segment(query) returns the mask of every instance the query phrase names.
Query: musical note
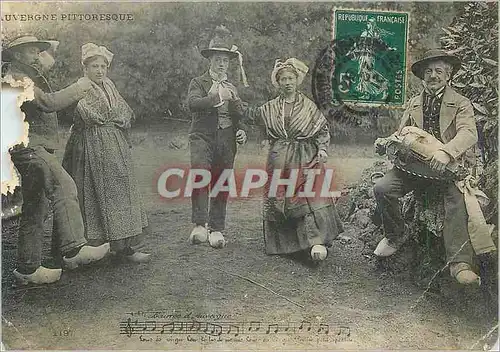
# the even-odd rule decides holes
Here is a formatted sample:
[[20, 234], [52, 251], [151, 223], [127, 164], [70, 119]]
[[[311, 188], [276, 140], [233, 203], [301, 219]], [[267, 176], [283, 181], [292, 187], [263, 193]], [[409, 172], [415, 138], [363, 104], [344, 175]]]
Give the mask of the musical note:
[[[162, 325], [162, 330], [160, 332], [162, 335], [166, 329], [169, 333], [173, 333], [175, 327], [175, 323], [174, 322], [170, 322]], [[167, 327], [167, 329], [164, 328]]]
[[[330, 332], [330, 328], [329, 324], [323, 323], [314, 323], [304, 320], [300, 322], [282, 322], [284, 323], [258, 321], [242, 322], [233, 321], [231, 322], [221, 322], [215, 321], [214, 323], [191, 320], [168, 321], [152, 320], [138, 321], [129, 317], [120, 322], [120, 333], [129, 337], [136, 334], [205, 334], [213, 336], [219, 336], [223, 334], [230, 334], [237, 336], [247, 334], [277, 334], [281, 333], [290, 334], [303, 333], [324, 334], [328, 335]], [[349, 326], [337, 326], [336, 335], [340, 338], [349, 338], [351, 334]], [[268, 326], [264, 330], [262, 326]]]
[[[207, 323], [206, 323], [207, 325], [204, 331], [206, 333], [213, 336], [218, 336], [222, 334], [222, 326], [217, 324]], [[208, 328], [210, 327], [211, 329]], [[211, 331], [208, 331], [209, 330]]]
[[142, 330], [147, 330], [148, 325], [152, 326], [151, 327], [150, 331], [155, 331], [156, 329], [156, 322], [155, 320], [153, 321], [146, 321], [145, 324], [145, 328]]
[[321, 333], [323, 331], [326, 333], [324, 334], [329, 334], [329, 325], [327, 324], [320, 324], [319, 326], [318, 333]]
[[233, 331], [236, 330], [236, 332], [233, 332], [234, 336], [238, 336], [239, 334], [239, 329], [240, 329], [238, 325], [229, 324], [229, 328], [227, 332], [227, 334], [229, 334]]
[[248, 331], [252, 331], [252, 330], [257, 332], [258, 331], [260, 330], [261, 322], [259, 321], [252, 321], [249, 323], [250, 325], [248, 329]]
[[311, 329], [311, 323], [307, 321], [302, 321], [298, 329], [302, 332], [304, 328], [304, 325], [308, 326], [307, 327], [307, 329], [308, 333]]
[[[174, 322], [174, 331], [178, 331], [182, 333], [182, 332], [184, 329], [184, 324], [186, 323], [182, 322]], [[178, 327], [177, 330], [175, 328], [176, 325]]]
[[133, 329], [131, 325], [131, 318], [128, 318], [127, 321], [127, 323], [125, 327], [125, 331], [126, 335], [130, 338], [133, 333]]
[[200, 330], [201, 328], [201, 324], [197, 321], [192, 321], [188, 327], [187, 330], [190, 332], [195, 332]]
[[276, 334], [278, 331], [278, 324], [269, 324], [267, 329], [266, 334], [269, 334], [271, 331]]
[[340, 335], [344, 333], [348, 338], [350, 335], [350, 329], [349, 327], [341, 326], [340, 325], [337, 335]]

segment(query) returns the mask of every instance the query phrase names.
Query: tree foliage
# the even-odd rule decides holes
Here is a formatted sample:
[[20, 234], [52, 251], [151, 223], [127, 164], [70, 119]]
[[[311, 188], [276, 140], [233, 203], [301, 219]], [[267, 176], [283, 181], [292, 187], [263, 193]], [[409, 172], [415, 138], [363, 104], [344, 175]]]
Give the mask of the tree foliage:
[[[331, 40], [331, 21], [333, 5], [329, 3], [272, 3], [268, 2], [246, 3], [85, 3], [38, 3], [30, 3], [30, 11], [37, 14], [88, 13], [132, 13], [134, 21], [39, 21], [15, 22], [3, 21], [2, 35], [5, 43], [15, 35], [31, 33], [41, 38], [59, 40], [60, 44], [51, 78], [55, 88], [60, 88], [73, 82], [82, 74], [80, 59], [81, 46], [88, 41], [107, 46], [115, 55], [109, 75], [136, 112], [139, 123], [163, 117], [189, 118], [185, 100], [190, 79], [202, 73], [207, 68], [207, 61], [199, 53], [201, 49], [207, 46], [217, 25], [224, 24], [232, 31], [234, 41], [244, 56], [244, 63], [251, 88], [238, 87], [242, 98], [254, 106], [276, 96], [270, 81], [270, 76], [275, 60], [279, 58], [296, 57], [304, 61], [312, 70], [317, 55]], [[374, 2], [370, 3], [345, 3], [340, 7], [410, 11], [410, 61], [415, 50], [435, 45], [436, 39], [433, 30], [447, 24], [442, 5], [435, 4]], [[376, 111], [363, 129], [374, 135], [379, 132], [377, 116], [387, 116], [398, 119], [399, 115]], [[22, 13], [27, 6], [10, 3], [7, 13]], [[301, 87], [310, 97], [311, 73]], [[233, 80], [239, 82], [238, 70], [235, 64], [231, 69]], [[335, 133], [349, 133], [351, 128], [338, 125]]]
[[461, 68], [453, 78], [451, 85], [465, 96], [470, 99], [474, 107], [479, 134], [479, 144], [485, 169], [480, 182], [491, 199], [491, 207], [488, 212], [487, 217], [491, 220], [496, 222], [498, 211], [498, 176], [497, 172], [498, 146], [498, 3], [492, 2], [460, 3], [457, 14], [450, 26], [443, 28], [444, 34], [440, 40], [444, 49], [460, 58], [462, 62]]

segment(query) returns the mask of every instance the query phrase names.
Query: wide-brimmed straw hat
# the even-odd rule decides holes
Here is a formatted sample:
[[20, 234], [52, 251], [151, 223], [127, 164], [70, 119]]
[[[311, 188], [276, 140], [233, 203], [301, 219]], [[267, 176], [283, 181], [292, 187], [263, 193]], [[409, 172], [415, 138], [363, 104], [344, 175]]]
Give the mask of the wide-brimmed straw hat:
[[461, 66], [461, 62], [459, 58], [453, 55], [447, 54], [444, 50], [438, 49], [431, 49], [424, 53], [421, 59], [414, 63], [411, 67], [412, 72], [419, 78], [423, 80], [424, 78], [424, 71], [429, 63], [434, 61], [438, 61], [440, 60], [448, 63], [452, 66], [452, 70], [451, 77], [459, 70]]
[[216, 26], [215, 33], [213, 39], [209, 42], [209, 47], [201, 50], [201, 55], [206, 58], [210, 58], [214, 53], [223, 53], [229, 56], [230, 60], [238, 57], [237, 47], [233, 45], [229, 42], [230, 38], [230, 31], [224, 26]]
[[3, 52], [3, 59], [8, 60], [12, 59], [12, 52], [17, 49], [23, 46], [35, 46], [39, 48], [41, 52], [45, 51], [51, 47], [51, 43], [48, 41], [44, 41], [38, 40], [38, 38], [34, 36], [21, 36], [14, 39], [7, 44]]

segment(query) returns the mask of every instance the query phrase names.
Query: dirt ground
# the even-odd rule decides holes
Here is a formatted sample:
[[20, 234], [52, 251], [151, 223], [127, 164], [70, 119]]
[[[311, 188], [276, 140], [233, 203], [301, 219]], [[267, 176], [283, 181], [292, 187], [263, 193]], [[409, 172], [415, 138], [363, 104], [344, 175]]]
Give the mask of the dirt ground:
[[[13, 287], [12, 271], [15, 267], [16, 243], [15, 220], [3, 222], [2, 253], [2, 340], [9, 349], [129, 349], [249, 350], [411, 349], [470, 349], [496, 322], [484, 311], [478, 290], [450, 286], [462, 292], [458, 301], [445, 293], [428, 293], [419, 301], [424, 289], [379, 270], [374, 258], [363, 254], [363, 245], [355, 228], [347, 224], [345, 234], [335, 242], [327, 261], [317, 266], [295, 258], [265, 255], [261, 224], [261, 202], [259, 198], [231, 201], [228, 206], [226, 238], [229, 242], [226, 248], [217, 250], [205, 245], [188, 245], [191, 209], [188, 201], [167, 202], [159, 197], [155, 189], [156, 174], [168, 165], [187, 165], [189, 153], [184, 144], [173, 150], [170, 143], [176, 134], [185, 135], [185, 127], [175, 130], [157, 126], [146, 130], [135, 130], [132, 136], [137, 173], [144, 201], [153, 230], [147, 241], [147, 248], [153, 255], [152, 263], [141, 265], [118, 263], [109, 258], [93, 265], [63, 274], [60, 282], [42, 287]], [[203, 321], [203, 315], [220, 315], [204, 320], [212, 322], [225, 321], [240, 322], [260, 321], [266, 329], [268, 324], [307, 321], [317, 325], [322, 323], [330, 326], [329, 335], [313, 330], [296, 334], [242, 334], [235, 336], [201, 341], [202, 335], [163, 335], [120, 335], [120, 323], [130, 317], [141, 319], [126, 313], [140, 311], [162, 311], [166, 314], [198, 316]], [[376, 158], [370, 146], [341, 146], [331, 145], [329, 163], [337, 169], [338, 187], [356, 181], [363, 169], [371, 164]], [[252, 138], [250, 143], [240, 148], [236, 167], [264, 163], [265, 156]], [[349, 327], [351, 336], [336, 340], [338, 326]], [[474, 346], [480, 350], [483, 346], [482, 342]]]

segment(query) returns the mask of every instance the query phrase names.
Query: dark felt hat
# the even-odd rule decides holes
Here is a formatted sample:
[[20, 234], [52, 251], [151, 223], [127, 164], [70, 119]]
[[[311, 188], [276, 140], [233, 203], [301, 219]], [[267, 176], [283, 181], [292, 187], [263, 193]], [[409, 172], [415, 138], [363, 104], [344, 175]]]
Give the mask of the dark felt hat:
[[213, 38], [210, 42], [208, 48], [201, 50], [201, 55], [206, 58], [210, 58], [214, 53], [223, 53], [228, 55], [231, 59], [238, 58], [238, 52], [236, 52], [237, 49], [232, 50], [234, 46], [229, 42], [230, 38], [230, 31], [224, 26], [218, 26], [215, 30], [215, 34]]
[[412, 72], [421, 79], [424, 79], [424, 71], [429, 63], [431, 62], [440, 60], [448, 63], [452, 66], [452, 70], [451, 77], [459, 70], [461, 66], [461, 62], [459, 58], [453, 55], [447, 54], [444, 50], [438, 49], [431, 49], [424, 53], [421, 59], [414, 63], [411, 67]]

